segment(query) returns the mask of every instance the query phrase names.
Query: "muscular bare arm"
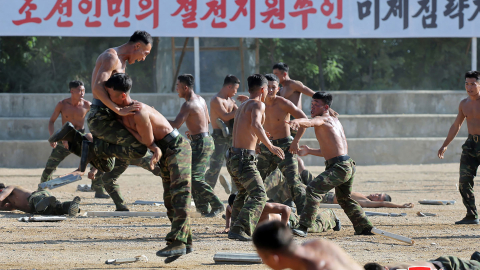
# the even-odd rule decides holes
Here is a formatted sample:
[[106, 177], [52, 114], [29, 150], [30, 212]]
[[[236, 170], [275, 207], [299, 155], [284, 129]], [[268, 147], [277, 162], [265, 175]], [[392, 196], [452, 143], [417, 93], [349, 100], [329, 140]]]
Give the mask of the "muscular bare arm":
[[442, 159], [444, 158], [444, 154], [447, 149], [447, 147], [456, 136], [458, 133], [466, 117], [463, 112], [462, 107], [463, 105], [466, 101], [466, 99], [460, 102], [457, 116], [454, 122], [450, 128], [447, 136], [441, 148], [440, 148], [438, 152], [438, 156], [441, 160]]
[[257, 137], [272, 153], [276, 155], [282, 159], [284, 159], [285, 155], [282, 149], [273, 145], [267, 136], [264, 129], [263, 130], [262, 120], [265, 110], [265, 104], [261, 102], [256, 102], [253, 104], [251, 104], [252, 108], [251, 115], [251, 125], [253, 130]]
[[224, 121], [228, 121], [234, 118], [236, 112], [237, 106], [235, 105], [233, 110], [231, 111], [233, 112], [227, 112], [227, 110], [225, 106], [220, 102], [218, 97], [217, 97], [213, 99], [212, 100], [210, 104], [210, 110], [212, 110], [215, 114], [219, 116], [219, 118], [223, 120]]
[[311, 90], [309, 87], [305, 86], [302, 82], [298, 81], [292, 81], [291, 85], [290, 86], [292, 90], [299, 92], [308, 96], [311, 97], [315, 94], [315, 91]]
[[[56, 120], [62, 111], [63, 105], [62, 101], [61, 101], [59, 102], [58, 102], [49, 120], [48, 126], [48, 130], [51, 137], [52, 136], [54, 132], [54, 124]], [[54, 143], [50, 143], [50, 145], [54, 148], [55, 148], [57, 144], [55, 141]]]
[[153, 171], [155, 165], [161, 157], [162, 153], [159, 147], [155, 144], [154, 140], [153, 129], [149, 116], [149, 112], [145, 110], [140, 110], [134, 117], [135, 122], [138, 134], [140, 138], [140, 142], [145, 145], [154, 153], [150, 162], [150, 166]]
[[[282, 110], [286, 111], [296, 119], [307, 119], [307, 117], [303, 111], [301, 110], [290, 101], [286, 99], [285, 100], [285, 101], [281, 103], [281, 106]], [[299, 142], [302, 137], [304, 134], [306, 129], [304, 127], [300, 127], [289, 149], [289, 151], [293, 154], [298, 154], [299, 146]]]
[[173, 128], [179, 129], [186, 120], [190, 112], [190, 106], [188, 102], [185, 102], [182, 106], [180, 111], [175, 120], [173, 121], [168, 120], [170, 124], [171, 124]]
[[298, 155], [303, 156], [310, 155], [308, 154], [313, 155], [321, 157], [323, 157], [323, 154], [320, 148], [316, 149], [309, 148], [307, 145], [302, 145], [299, 150], [298, 153]]
[[104, 103], [107, 107], [114, 111], [116, 114], [124, 116], [127, 115], [132, 114], [139, 109], [139, 105], [135, 103], [133, 105], [121, 108], [111, 101], [109, 96], [107, 92], [104, 87], [104, 83], [110, 78], [117, 65], [120, 61], [117, 56], [111, 53], [105, 53], [100, 56], [102, 63], [98, 70], [96, 74], [94, 74], [95, 78], [93, 78], [92, 92], [94, 96]]
[[362, 200], [358, 200], [358, 202], [362, 207], [369, 208], [378, 208], [382, 207], [391, 208], [412, 208], [414, 207], [414, 203], [396, 204], [391, 202], [385, 201], [378, 201]]
[[266, 204], [262, 213], [263, 214], [281, 214], [281, 222], [286, 225], [287, 225], [290, 216], [291, 210], [291, 208], [285, 205], [278, 203], [266, 203]]
[[323, 116], [317, 116], [311, 119], [304, 118], [298, 119], [294, 119], [289, 121], [285, 121], [293, 128], [291, 129], [297, 130], [300, 128], [318, 127], [324, 124], [327, 117]]
[[7, 186], [6, 188], [1, 191], [3, 192], [0, 192], [0, 202], [2, 202], [12, 193], [15, 188], [15, 186]]

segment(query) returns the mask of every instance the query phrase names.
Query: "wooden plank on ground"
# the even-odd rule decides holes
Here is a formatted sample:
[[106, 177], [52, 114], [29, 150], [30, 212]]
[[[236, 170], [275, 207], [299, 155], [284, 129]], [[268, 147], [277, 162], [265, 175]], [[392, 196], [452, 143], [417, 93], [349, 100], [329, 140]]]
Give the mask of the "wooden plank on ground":
[[168, 215], [164, 212], [145, 212], [125, 211], [89, 211], [84, 214], [84, 216], [91, 217], [138, 217], [142, 216], [149, 217], [165, 217]]
[[388, 232], [376, 228], [372, 228], [372, 233], [394, 239], [412, 245], [414, 244], [414, 241], [411, 239], [407, 237], [395, 234]]
[[215, 263], [224, 264], [258, 264], [262, 263], [262, 261], [259, 256], [255, 253], [216, 253], [213, 258], [215, 262]]

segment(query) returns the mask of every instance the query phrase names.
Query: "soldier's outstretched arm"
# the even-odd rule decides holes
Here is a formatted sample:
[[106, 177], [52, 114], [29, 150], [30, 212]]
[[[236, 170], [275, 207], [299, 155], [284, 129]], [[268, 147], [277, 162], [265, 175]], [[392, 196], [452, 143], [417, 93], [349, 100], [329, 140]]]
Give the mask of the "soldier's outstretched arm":
[[[63, 105], [62, 101], [58, 102], [49, 120], [48, 126], [48, 130], [51, 137], [52, 136], [55, 130], [54, 129], [54, 124], [56, 120], [62, 111]], [[57, 143], [58, 142], [50, 143], [50, 145], [54, 148], [56, 147]]]
[[220, 116], [218, 117], [224, 121], [228, 121], [234, 118], [236, 112], [237, 106], [235, 105], [233, 110], [231, 111], [233, 112], [227, 112], [227, 110], [224, 105], [219, 102], [219, 98], [213, 98], [210, 104], [210, 109], [218, 115]]
[[279, 157], [283, 160], [285, 158], [285, 154], [281, 148], [274, 146], [268, 138], [262, 125], [262, 120], [265, 109], [264, 103], [260, 102], [256, 102], [251, 104], [252, 108], [251, 115], [251, 125], [255, 134], [257, 135], [257, 137], [271, 152]]
[[309, 87], [305, 86], [302, 82], [298, 81], [292, 81], [292, 83], [290, 87], [295, 91], [299, 92], [308, 96], [311, 97], [315, 94], [315, 91], [311, 90]]
[[[286, 111], [296, 119], [307, 119], [307, 117], [303, 111], [293, 104], [290, 100], [284, 99], [284, 102], [281, 103], [281, 106], [282, 110]], [[303, 135], [304, 135], [306, 128], [302, 127], [300, 127], [292, 142], [291, 147], [290, 145], [289, 151], [293, 154], [298, 154], [299, 146], [299, 142]]]
[[168, 120], [170, 124], [171, 124], [173, 128], [179, 129], [186, 120], [190, 112], [190, 107], [186, 101], [182, 106], [180, 111], [175, 120], [172, 121]]
[[466, 99], [465, 99], [460, 102], [457, 116], [454, 122], [450, 128], [447, 136], [442, 146], [439, 150], [438, 152], [438, 156], [441, 160], [442, 159], [444, 158], [444, 154], [447, 149], [447, 147], [456, 136], [458, 133], [466, 117], [464, 114], [462, 109], [463, 105], [466, 101]]

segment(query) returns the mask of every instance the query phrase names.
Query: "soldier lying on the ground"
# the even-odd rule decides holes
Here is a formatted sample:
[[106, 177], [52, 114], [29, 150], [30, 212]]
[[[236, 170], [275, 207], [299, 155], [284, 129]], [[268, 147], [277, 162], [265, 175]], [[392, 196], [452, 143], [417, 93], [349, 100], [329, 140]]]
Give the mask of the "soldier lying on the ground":
[[[281, 224], [287, 225], [292, 228], [296, 226], [298, 222], [298, 217], [292, 209], [288, 206], [283, 204], [277, 203], [269, 203], [267, 202], [264, 208], [260, 217], [259, 222], [274, 221], [279, 221], [283, 223]], [[325, 209], [318, 214], [316, 220], [315, 224], [309, 229], [309, 232], [324, 232], [330, 229], [338, 232], [341, 228], [341, 224], [337, 217], [331, 209]], [[228, 199], [228, 205], [225, 214], [225, 218], [226, 222], [225, 229], [220, 233], [228, 233], [230, 229], [231, 220], [232, 206], [236, 196], [236, 194], [231, 194]]]
[[[361, 207], [366, 208], [378, 208], [382, 207], [391, 208], [413, 208], [415, 204], [411, 203], [396, 204], [391, 202], [392, 200], [391, 196], [385, 193], [373, 193], [368, 195], [358, 192], [351, 191], [351, 197], [360, 204]], [[291, 199], [290, 192], [282, 175], [274, 171], [274, 172], [267, 177], [265, 181], [265, 186], [268, 197], [275, 202], [284, 202], [287, 200]], [[334, 192], [328, 192], [321, 201], [321, 203], [332, 204], [338, 204], [337, 198]], [[303, 184], [306, 185], [315, 177], [307, 170], [303, 170], [300, 174], [301, 179]]]
[[337, 245], [329, 240], [323, 239], [315, 240], [306, 242], [301, 245], [296, 244], [290, 229], [279, 221], [263, 222], [258, 226], [253, 234], [253, 242], [257, 250], [258, 254], [264, 263], [273, 269], [291, 269], [295, 270], [299, 269], [326, 270], [360, 270], [363, 268], [358, 264], [343, 250]]
[[480, 269], [480, 253], [476, 250], [471, 256], [470, 260], [461, 259], [455, 256], [442, 256], [436, 259], [427, 261], [421, 261], [398, 263], [393, 265], [387, 266], [382, 266], [377, 263], [368, 263], [363, 267], [367, 270], [384, 270], [409, 269], [415, 266], [429, 267], [429, 269], [434, 270], [438, 269], [443, 270], [476, 270]]
[[31, 191], [19, 186], [6, 186], [2, 183], [0, 183], [0, 210], [7, 211], [19, 210], [27, 213], [43, 215], [66, 215], [73, 216], [78, 215], [80, 198], [78, 196], [73, 199], [73, 201], [64, 202], [62, 203], [59, 201], [46, 190], [38, 191]]

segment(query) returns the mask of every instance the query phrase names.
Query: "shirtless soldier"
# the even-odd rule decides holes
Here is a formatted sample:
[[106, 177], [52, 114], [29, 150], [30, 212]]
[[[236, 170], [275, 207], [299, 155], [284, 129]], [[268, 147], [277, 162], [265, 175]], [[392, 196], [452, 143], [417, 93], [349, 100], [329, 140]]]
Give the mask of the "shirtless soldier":
[[[56, 106], [48, 124], [48, 130], [51, 136], [54, 132], [54, 123], [60, 114], [62, 117], [62, 125], [64, 125], [67, 121], [72, 123], [75, 129], [83, 133], [85, 132], [84, 125], [86, 115], [90, 108], [91, 103], [83, 98], [85, 93], [84, 82], [76, 80], [70, 82], [69, 85], [71, 97], [60, 101]], [[61, 162], [71, 153], [68, 149], [68, 142], [64, 141], [60, 145], [55, 142], [49, 144], [54, 148], [48, 160], [41, 177], [41, 182], [51, 181], [53, 173]], [[103, 185], [101, 181], [96, 181], [92, 180], [92, 189], [95, 190], [95, 198], [109, 198], [109, 196], [104, 193]]]
[[[210, 159], [210, 166], [205, 175], [205, 180], [214, 190], [225, 156], [226, 150], [231, 147], [232, 139], [231, 135], [224, 137], [222, 131], [216, 122], [216, 119], [219, 118], [226, 123], [234, 118], [237, 106], [232, 97], [236, 94], [240, 84], [240, 80], [233, 75], [230, 74], [225, 77], [223, 86], [219, 93], [212, 97], [210, 104], [210, 117], [213, 121], [211, 123], [213, 130], [212, 136], [214, 140], [215, 148], [214, 152]], [[232, 191], [231, 189], [234, 185], [230, 187], [225, 187], [229, 183], [222, 183], [228, 195]]]
[[[155, 142], [161, 150], [160, 153], [161, 157], [159, 163], [164, 192], [163, 196], [168, 217], [172, 223], [171, 230], [166, 237], [167, 247], [157, 252], [157, 256], [166, 257], [183, 255], [187, 253], [191, 252], [192, 237], [188, 212], [188, 208], [191, 202], [191, 148], [187, 141], [177, 130], [172, 127], [167, 119], [152, 107], [142, 103], [138, 102], [139, 110], [133, 115], [124, 116], [120, 119], [123, 125], [130, 132], [144, 145], [151, 145]], [[108, 80], [106, 85], [112, 87], [107, 87], [108, 94], [111, 100], [118, 107], [127, 106], [133, 102], [129, 94], [132, 83], [131, 79], [125, 74], [117, 74]], [[157, 155], [157, 149], [153, 155]]]
[[0, 211], [8, 211], [19, 210], [28, 213], [42, 215], [62, 215], [66, 214], [70, 216], [74, 216], [78, 214], [79, 210], [79, 202], [82, 200], [78, 196], [72, 201], [62, 203], [59, 201], [46, 190], [36, 191], [30, 191], [18, 186], [6, 186], [2, 183], [0, 183]]
[[262, 74], [255, 74], [248, 77], [247, 81], [250, 95], [248, 100], [243, 103], [236, 111], [233, 132], [233, 141], [232, 146], [227, 153], [227, 168], [238, 190], [238, 194], [233, 204], [232, 215], [232, 221], [233, 225], [228, 235], [228, 239], [237, 239], [243, 241], [250, 241], [251, 237], [260, 217], [266, 202], [266, 194], [262, 179], [256, 167], [257, 159], [255, 152], [257, 141], [261, 141], [271, 152], [280, 157], [280, 159], [284, 159], [284, 154], [282, 149], [273, 145], [268, 139], [262, 126], [265, 120], [265, 106], [264, 102], [267, 94], [267, 80]]
[[356, 170], [355, 163], [348, 155], [348, 148], [346, 139], [343, 128], [338, 118], [331, 116], [329, 111], [332, 101], [332, 95], [324, 92], [317, 92], [312, 96], [311, 113], [312, 119], [295, 119], [288, 122], [293, 129], [314, 127], [317, 140], [321, 149], [313, 149], [302, 147], [298, 153], [302, 156], [309, 154], [326, 158], [325, 159], [326, 170], [309, 183], [306, 190], [306, 206], [301, 214], [299, 225], [296, 229], [293, 229], [294, 234], [304, 237], [307, 235], [307, 231], [314, 221], [318, 211], [320, 203], [327, 192], [335, 187], [338, 202], [352, 223], [354, 227], [356, 235], [372, 235], [371, 230], [373, 227], [359, 204], [351, 196], [351, 191]]
[[290, 229], [279, 221], [273, 221], [260, 224], [253, 235], [253, 242], [262, 261], [271, 268], [276, 270], [285, 269], [301, 270], [301, 269], [324, 270], [363, 270], [363, 268], [358, 264], [343, 250], [337, 245], [331, 241], [324, 239], [310, 241], [306, 242], [301, 245], [297, 245], [294, 240]]
[[480, 149], [480, 115], [479, 111], [480, 105], [480, 72], [476, 71], [470, 71], [465, 74], [465, 87], [469, 97], [461, 101], [459, 107], [459, 111], [454, 123], [451, 127], [445, 140], [438, 152], [438, 158], [443, 159], [448, 146], [458, 133], [466, 117], [469, 136], [462, 148], [463, 150], [461, 155], [460, 164], [459, 190], [467, 211], [466, 216], [461, 220], [454, 223], [457, 224], [479, 224], [478, 214], [476, 206], [473, 187], [474, 181], [480, 161], [480, 155], [478, 150]]
[[91, 155], [90, 152], [94, 152], [97, 157], [105, 159], [112, 157], [124, 159], [131, 159], [142, 158], [146, 153], [148, 147], [153, 151], [153, 146], [146, 146], [142, 144], [116, 120], [116, 115], [124, 116], [133, 114], [142, 106], [132, 101], [128, 106], [121, 108], [111, 101], [104, 87], [104, 83], [115, 73], [125, 73], [127, 62], [132, 65], [137, 61], [143, 61], [150, 52], [152, 45], [152, 37], [146, 31], [137, 31], [130, 37], [130, 41], [118, 47], [108, 49], [98, 57], [96, 63], [92, 76], [92, 88], [93, 98], [91, 109], [87, 119], [89, 129], [94, 138], [93, 144], [86, 142], [82, 149], [81, 171], [85, 171], [86, 166]]
[[302, 118], [306, 120], [306, 115], [290, 101], [277, 95], [279, 88], [279, 82], [277, 77], [273, 74], [268, 74], [264, 76], [268, 79], [268, 93], [265, 102], [265, 118], [264, 129], [270, 134], [272, 144], [281, 148], [285, 152], [285, 157], [283, 160], [271, 153], [265, 145], [259, 145], [257, 151], [259, 152], [257, 168], [264, 180], [275, 169], [279, 168], [284, 176], [287, 184], [296, 206], [298, 213], [302, 213], [305, 202], [305, 188], [300, 179], [298, 171], [297, 156], [300, 138], [305, 133], [305, 128], [300, 128], [294, 139], [290, 134], [290, 126], [285, 122], [290, 119], [290, 115], [298, 119]]
[[[178, 77], [176, 85], [176, 90], [180, 98], [184, 98], [186, 101], [182, 106], [179, 113], [174, 121], [169, 121], [173, 128], [179, 129], [185, 121], [188, 129], [188, 135], [191, 139], [192, 157], [192, 195], [198, 212], [207, 217], [214, 217], [224, 211], [224, 206], [221, 200], [215, 195], [211, 186], [205, 182], [205, 173], [210, 157], [214, 151], [214, 143], [212, 138], [209, 133], [209, 126], [210, 120], [207, 106], [205, 100], [200, 96], [194, 93], [194, 77], [189, 74], [183, 74]], [[209, 204], [212, 211], [208, 212]]]

